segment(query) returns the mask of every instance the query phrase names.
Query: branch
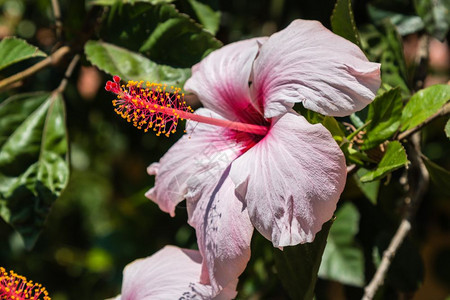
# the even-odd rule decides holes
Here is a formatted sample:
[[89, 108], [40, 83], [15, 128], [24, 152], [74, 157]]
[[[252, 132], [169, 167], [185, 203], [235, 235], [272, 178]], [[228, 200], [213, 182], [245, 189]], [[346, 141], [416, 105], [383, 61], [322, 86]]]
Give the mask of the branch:
[[46, 67], [51, 64], [57, 64], [66, 54], [70, 52], [70, 48], [67, 46], [63, 46], [56, 51], [51, 55], [27, 69], [7, 78], [1, 81], [0, 82], [0, 90], [4, 89], [7, 86], [13, 83], [21, 80], [29, 76]]
[[[93, 35], [97, 29], [100, 23], [98, 18], [100, 14], [103, 10], [99, 7], [95, 6], [88, 12], [82, 29], [76, 40], [70, 43], [70, 46], [64, 46], [60, 48], [51, 55], [45, 59], [41, 61], [27, 69], [12, 76], [0, 81], [0, 91], [4, 89], [7, 86], [13, 83], [21, 80], [52, 64], [57, 64], [68, 52], [78, 53], [82, 51], [85, 44], [89, 39]], [[55, 11], [55, 16], [57, 14]]]
[[57, 38], [60, 39], [62, 35], [62, 27], [63, 27], [61, 19], [61, 12], [58, 0], [53, 0], [51, 1], [55, 19], [56, 31]]
[[348, 166], [347, 167], [347, 176], [349, 176], [357, 171], [359, 168], [356, 164], [352, 164]]
[[375, 274], [370, 283], [366, 286], [363, 300], [372, 300], [378, 289], [383, 283], [390, 265], [397, 251], [408, 234], [411, 229], [411, 222], [420, 203], [428, 187], [429, 175], [421, 157], [420, 144], [420, 133], [416, 133], [411, 138], [408, 148], [409, 159], [411, 160], [411, 166], [408, 170], [408, 186], [409, 190], [408, 195], [405, 199], [405, 203], [408, 209], [399, 226], [388, 248], [383, 254], [382, 260]]
[[57, 89], [56, 88], [54, 92], [58, 93], [62, 93], [65, 89], [67, 85], [68, 81], [68, 80], [72, 74], [80, 58], [80, 57], [79, 53], [72, 58], [72, 59], [64, 75], [64, 77]]
[[441, 116], [444, 116], [450, 113], [450, 103], [447, 103], [436, 113], [428, 118], [426, 120], [415, 127], [403, 132], [402, 133], [398, 135], [397, 140], [402, 140], [406, 138], [407, 138], [427, 125], [435, 119]]
[[398, 249], [409, 232], [411, 228], [411, 224], [409, 220], [403, 219], [398, 229], [390, 243], [386, 251], [384, 251], [382, 260], [373, 278], [370, 283], [366, 286], [364, 295], [362, 299], [365, 300], [371, 300], [374, 298], [375, 294], [379, 287], [383, 284], [386, 274], [393, 259]]

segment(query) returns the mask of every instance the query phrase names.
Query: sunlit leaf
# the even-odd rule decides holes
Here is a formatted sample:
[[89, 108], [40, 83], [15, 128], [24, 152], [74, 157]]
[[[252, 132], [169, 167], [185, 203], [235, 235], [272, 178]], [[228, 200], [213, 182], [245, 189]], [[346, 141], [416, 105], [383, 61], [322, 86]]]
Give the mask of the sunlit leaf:
[[316, 236], [312, 243], [302, 244], [296, 246], [284, 247], [282, 251], [278, 249], [274, 249], [274, 254], [275, 262], [279, 277], [284, 287], [292, 299], [312, 299], [314, 294], [314, 288], [315, 286], [323, 252], [326, 244], [328, 234], [332, 221], [329, 221], [323, 225], [322, 229]]
[[364, 183], [360, 181], [361, 176], [362, 177], [370, 171], [364, 168], [360, 168], [356, 173], [354, 176], [356, 182], [358, 186], [363, 193], [373, 204], [377, 203], [378, 194], [379, 190], [380, 182], [379, 180], [375, 180], [370, 182], [366, 182]]
[[109, 17], [109, 21], [105, 25], [101, 35], [106, 41], [133, 51], [140, 52], [153, 61], [157, 63], [169, 65], [176, 67], [190, 67], [199, 61], [208, 54], [222, 45], [212, 34], [194, 21], [187, 15], [179, 12], [173, 5], [169, 4], [152, 5], [140, 2], [133, 5], [127, 4], [115, 10], [111, 10]]
[[449, 9], [450, 9], [450, 0], [414, 0], [414, 3], [417, 13], [422, 19], [428, 32], [435, 37], [443, 41], [449, 29], [450, 19]]
[[0, 41], [0, 70], [14, 63], [34, 57], [44, 57], [48, 55], [41, 51], [36, 47], [29, 44], [24, 40], [13, 37], [7, 37]]
[[418, 125], [437, 112], [444, 104], [450, 100], [450, 85], [442, 84], [437, 84], [421, 90], [414, 94], [406, 105], [402, 113], [402, 131], [413, 128]]
[[386, 151], [383, 157], [378, 166], [375, 170], [369, 172], [360, 178], [361, 182], [367, 182], [383, 178], [388, 174], [397, 169], [407, 165], [409, 163], [405, 150], [401, 144], [401, 143], [397, 141], [393, 141], [388, 144]]
[[319, 277], [340, 282], [344, 284], [356, 286], [360, 287], [364, 285], [364, 258], [362, 250], [355, 241], [355, 236], [358, 232], [359, 228], [359, 220], [360, 216], [358, 211], [352, 203], [346, 203], [336, 212], [336, 219], [330, 230], [329, 235], [323, 256], [319, 271]]
[[20, 233], [24, 240], [27, 248], [32, 248], [43, 226], [52, 204], [58, 197], [67, 184], [69, 173], [67, 158], [68, 145], [65, 123], [65, 111], [63, 99], [60, 94], [40, 93], [36, 94], [24, 94], [12, 97], [0, 104], [0, 214], [5, 221], [10, 224]]
[[359, 35], [354, 18], [351, 4], [351, 0], [337, 0], [336, 4], [333, 11], [331, 18], [331, 23], [333, 32], [343, 37], [357, 45], [361, 48], [361, 44]]
[[363, 145], [361, 147], [363, 150], [372, 148], [388, 139], [396, 132], [400, 125], [400, 121], [402, 112], [402, 102], [401, 93], [399, 87], [388, 91], [376, 97], [374, 101], [369, 106], [367, 121], [371, 121], [367, 127]]
[[215, 11], [210, 5], [201, 2], [197, 0], [188, 0], [190, 4], [196, 15], [205, 29], [209, 31], [213, 34], [215, 34], [219, 28], [221, 15], [220, 11]]
[[433, 162], [426, 157], [422, 155], [423, 161], [429, 173], [431, 180], [437, 187], [440, 190], [445, 194], [450, 196], [450, 172], [437, 164]]
[[112, 75], [118, 75], [125, 80], [141, 80], [160, 83], [182, 87], [187, 79], [190, 75], [190, 69], [186, 68], [175, 68], [168, 66], [156, 64], [142, 55], [110, 44], [98, 41], [88, 41], [85, 46], [85, 52], [88, 60], [100, 69]]

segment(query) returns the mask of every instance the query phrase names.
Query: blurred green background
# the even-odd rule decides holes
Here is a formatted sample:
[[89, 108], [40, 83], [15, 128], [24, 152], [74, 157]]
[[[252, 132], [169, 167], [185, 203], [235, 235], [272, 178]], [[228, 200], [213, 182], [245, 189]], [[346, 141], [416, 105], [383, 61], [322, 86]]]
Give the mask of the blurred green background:
[[[182, 134], [182, 130], [169, 138], [155, 136], [136, 129], [115, 114], [111, 105], [112, 95], [106, 93], [103, 88], [108, 76], [90, 65], [85, 59], [76, 69], [65, 93], [70, 147], [71, 174], [68, 186], [53, 207], [45, 228], [32, 251], [26, 251], [19, 235], [6, 222], [0, 221], [0, 265], [43, 284], [54, 300], [81, 299], [104, 299], [120, 293], [123, 266], [135, 259], [148, 256], [168, 244], [189, 248], [197, 247], [194, 230], [186, 224], [187, 214], [183, 203], [177, 207], [175, 219], [159, 210], [157, 206], [144, 197], [144, 193], [153, 185], [153, 177], [146, 175], [146, 166], [159, 159]], [[317, 19], [330, 28], [330, 17], [335, 1], [327, 0], [245, 0], [213, 1], [208, 2], [212, 7], [221, 11], [222, 15], [217, 38], [225, 44], [242, 39], [271, 34], [283, 28], [296, 18]], [[413, 242], [420, 250], [426, 271], [424, 283], [414, 299], [444, 299], [450, 292], [450, 202], [447, 194], [438, 191], [432, 184], [418, 212]], [[49, 53], [57, 43], [52, 7], [49, 0], [0, 0], [0, 38], [15, 34]], [[252, 247], [252, 258], [239, 283], [239, 299], [286, 299], [287, 295], [276, 277], [271, 244], [256, 233]], [[353, 202], [361, 214], [360, 232], [355, 239], [363, 246], [378, 222], [387, 222], [372, 216], [381, 211], [395, 225], [399, 187], [382, 185], [378, 205], [371, 204], [350, 179], [340, 203]], [[446, 120], [441, 118], [426, 128], [423, 138], [424, 154], [438, 164], [450, 169], [449, 142], [442, 130]], [[430, 46], [430, 67], [426, 85], [447, 82], [449, 78], [449, 56], [448, 43], [432, 40]], [[374, 21], [368, 13], [368, 5], [403, 15], [413, 14], [413, 3], [406, 0], [354, 1], [355, 17], [358, 25]], [[23, 82], [14, 92], [55, 89], [63, 76], [64, 68], [58, 65], [43, 70]], [[81, 23], [87, 11], [87, 3], [80, 0], [61, 0], [62, 17], [67, 37], [79, 34]], [[362, 294], [362, 289], [327, 280], [318, 280], [317, 299], [359, 299]], [[405, 34], [403, 38], [407, 63], [411, 68], [418, 41], [418, 34]], [[28, 60], [5, 70], [0, 76], [7, 77], [37, 61]], [[189, 14], [193, 13], [187, 1], [174, 1], [177, 8]], [[386, 288], [386, 297], [397, 296], [395, 279]], [[0, 101], [4, 100], [12, 91], [0, 93]], [[402, 173], [394, 173], [393, 180], [400, 178]], [[374, 272], [368, 265], [366, 272]]]

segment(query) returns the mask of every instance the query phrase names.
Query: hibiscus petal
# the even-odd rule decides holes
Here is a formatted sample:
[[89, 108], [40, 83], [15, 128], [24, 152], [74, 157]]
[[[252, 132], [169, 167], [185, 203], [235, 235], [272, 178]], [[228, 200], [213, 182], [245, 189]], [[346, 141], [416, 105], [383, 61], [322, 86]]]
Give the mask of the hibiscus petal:
[[273, 242], [274, 246], [280, 247], [313, 241], [316, 233], [321, 230], [322, 225], [331, 218], [346, 181], [346, 168], [345, 159], [343, 154], [329, 132], [321, 124], [311, 125], [303, 117], [293, 113], [287, 113], [275, 122], [266, 137], [240, 157], [234, 161], [231, 167], [230, 176], [236, 186], [236, 193], [238, 197], [247, 207], [252, 223], [261, 234]]
[[[229, 164], [234, 159], [238, 156], [242, 147], [235, 142], [226, 138], [226, 133], [228, 129], [215, 126], [188, 121], [187, 126], [187, 133], [179, 141], [175, 143], [161, 159], [159, 163], [153, 163], [148, 168], [149, 175], [156, 175], [155, 186], [146, 193], [147, 197], [157, 203], [162, 211], [168, 212], [171, 216], [175, 216], [175, 206], [184, 199], [188, 189], [188, 181], [196, 182], [196, 174], [200, 172], [206, 173], [212, 170], [219, 169], [224, 170]], [[217, 114], [203, 107], [194, 113], [216, 118], [222, 118]], [[206, 177], [202, 184], [206, 186], [215, 185], [217, 179]]]
[[307, 108], [325, 115], [340, 116], [345, 116], [362, 109], [374, 99], [376, 92], [380, 85], [380, 64], [369, 62], [361, 50], [354, 44], [341, 37], [334, 34], [316, 21], [295, 20], [285, 29], [272, 35], [262, 46], [254, 64], [252, 94], [258, 105], [264, 106], [264, 113], [267, 118], [278, 116], [289, 110], [295, 103], [300, 102]]
[[262, 114], [255, 109], [250, 99], [249, 84], [249, 78], [253, 62], [258, 52], [259, 46], [258, 41], [263, 41], [263, 38], [242, 41], [230, 44], [215, 51], [210, 54], [198, 64], [192, 68], [192, 76], [186, 83], [184, 87], [186, 91], [195, 93], [205, 107], [210, 109], [227, 119], [232, 121], [237, 120], [242, 122], [253, 123], [260, 120]]
[[214, 291], [218, 291], [222, 289], [238, 278], [244, 270], [250, 258], [250, 245], [253, 229], [247, 210], [243, 207], [242, 203], [236, 197], [234, 191], [235, 186], [228, 176], [229, 168], [224, 171], [219, 171], [214, 174], [203, 174], [198, 178], [201, 183], [206, 176], [218, 178], [217, 185], [208, 186], [200, 191], [194, 187], [192, 192], [188, 193], [187, 198], [188, 211], [190, 216], [189, 222], [196, 230], [198, 243], [200, 251], [204, 259], [201, 279], [201, 283], [211, 285]]
[[[226, 287], [236, 285], [238, 276], [243, 272], [250, 256], [250, 243], [253, 227], [249, 219], [248, 212], [242, 208], [242, 204], [234, 195], [234, 184], [227, 178], [228, 174], [226, 170], [234, 159], [240, 155], [246, 146], [245, 141], [235, 141], [229, 129], [188, 121], [187, 134], [171, 148], [161, 160], [159, 164], [154, 164], [149, 167], [151, 173], [157, 175], [154, 188], [149, 191], [148, 196], [160, 205], [163, 210], [167, 208], [172, 213], [175, 206], [182, 198], [186, 198], [189, 219], [189, 223], [196, 229], [199, 247], [203, 257], [200, 283], [212, 288], [213, 295], [221, 292], [221, 296], [228, 300], [235, 291]], [[217, 114], [207, 109], [200, 109], [196, 113], [207, 116], [219, 118]], [[202, 295], [209, 293], [196, 286], [197, 292]], [[172, 185], [176, 177], [182, 184]], [[175, 193], [178, 197], [172, 197]]]
[[222, 294], [220, 295], [213, 291], [211, 286], [203, 285], [198, 283], [200, 277], [202, 257], [198, 251], [194, 250], [183, 249], [173, 246], [167, 246], [148, 258], [136, 260], [125, 267], [122, 287], [122, 293], [119, 299], [126, 300], [138, 300], [195, 299], [211, 299], [217, 296], [215, 299], [230, 299], [236, 295], [236, 281], [226, 288]]

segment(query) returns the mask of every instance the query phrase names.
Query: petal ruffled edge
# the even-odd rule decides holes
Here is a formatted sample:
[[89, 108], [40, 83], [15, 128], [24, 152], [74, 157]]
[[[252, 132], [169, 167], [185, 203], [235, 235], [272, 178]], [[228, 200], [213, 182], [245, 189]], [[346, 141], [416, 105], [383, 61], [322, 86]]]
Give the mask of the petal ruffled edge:
[[369, 62], [362, 51], [354, 44], [330, 31], [317, 21], [295, 20], [286, 28], [274, 34], [262, 45], [253, 67], [252, 98], [264, 107], [264, 115], [268, 118], [279, 116], [287, 112], [295, 103], [300, 102], [307, 108], [325, 115], [340, 116], [345, 116], [362, 109], [372, 101], [381, 83], [380, 72], [380, 64]]
[[187, 80], [184, 87], [186, 91], [196, 94], [205, 107], [217, 113], [228, 120], [252, 123], [261, 120], [262, 112], [258, 107], [254, 107], [250, 98], [249, 83], [250, 74], [252, 69], [253, 62], [258, 52], [260, 44], [267, 38], [255, 38], [229, 44], [213, 52], [192, 68], [192, 74], [191, 78]]
[[230, 176], [236, 187], [236, 194], [247, 208], [252, 223], [259, 232], [268, 239], [277, 247], [289, 246], [313, 241], [316, 233], [321, 230], [323, 224], [332, 217], [346, 181], [346, 170], [345, 157], [327, 129], [320, 124], [311, 125], [304, 117], [293, 113], [287, 113], [275, 121], [267, 136], [244, 154], [234, 161], [231, 167]]

